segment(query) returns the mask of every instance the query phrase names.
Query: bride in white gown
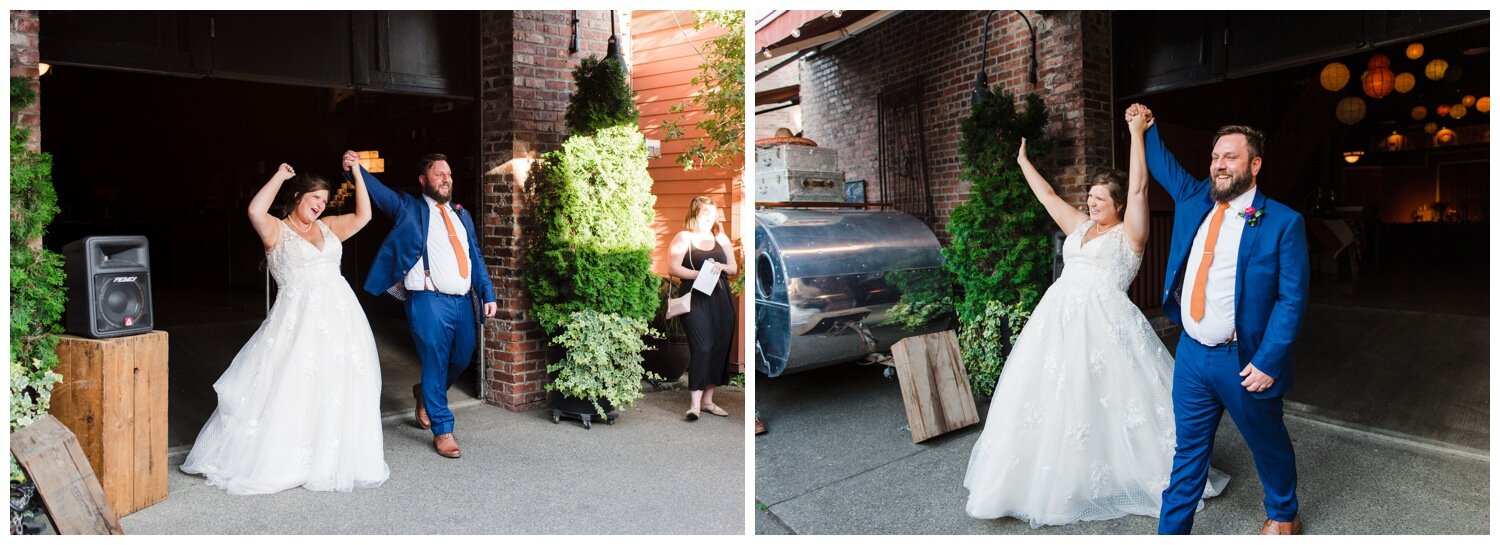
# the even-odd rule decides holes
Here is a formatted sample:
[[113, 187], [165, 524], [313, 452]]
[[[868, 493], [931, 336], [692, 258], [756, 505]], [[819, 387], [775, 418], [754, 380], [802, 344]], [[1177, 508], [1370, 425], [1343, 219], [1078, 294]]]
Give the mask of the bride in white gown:
[[218, 406], [202, 429], [181, 470], [206, 476], [207, 483], [235, 494], [272, 493], [299, 486], [318, 492], [380, 486], [390, 474], [383, 457], [383, 439], [379, 403], [381, 377], [374, 339], [362, 309], [340, 271], [342, 242], [357, 232], [370, 220], [371, 208], [362, 177], [356, 172], [355, 213], [317, 219], [327, 206], [330, 186], [326, 180], [309, 174], [300, 177], [292, 197], [293, 208], [284, 220], [267, 213], [282, 183], [296, 174], [284, 163], [250, 202], [249, 216], [266, 249], [270, 269], [280, 290], [268, 316], [213, 387], [218, 394]]
[[[1070, 234], [1064, 244], [1065, 271], [1040, 300], [1006, 362], [995, 389], [984, 430], [973, 448], [964, 483], [970, 492], [965, 511], [977, 518], [1013, 517], [1037, 526], [1110, 519], [1132, 514], [1158, 517], [1174, 454], [1175, 431], [1171, 395], [1173, 358], [1126, 292], [1138, 268], [1147, 235], [1149, 215], [1144, 150], [1141, 139], [1150, 122], [1137, 115], [1129, 120], [1132, 137], [1128, 190], [1119, 171], [1104, 172], [1090, 180], [1087, 215], [1062, 200], [1028, 160], [1023, 138], [1018, 159], [1030, 187], [1062, 230]], [[1204, 497], [1217, 495], [1228, 481], [1228, 476], [1213, 469]]]

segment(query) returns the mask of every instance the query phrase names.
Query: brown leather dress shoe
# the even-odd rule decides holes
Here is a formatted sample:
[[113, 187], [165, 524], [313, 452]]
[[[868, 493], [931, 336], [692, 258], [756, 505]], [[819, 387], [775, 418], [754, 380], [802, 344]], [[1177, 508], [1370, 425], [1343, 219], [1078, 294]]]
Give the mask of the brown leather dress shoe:
[[755, 419], [755, 434], [758, 435], [766, 433], [767, 429], [764, 423], [757, 416]]
[[452, 432], [435, 436], [434, 439], [434, 445], [439, 455], [449, 458], [461, 458], [461, 451]]
[[1276, 521], [1272, 519], [1266, 519], [1258, 535], [1302, 535], [1302, 524], [1299, 513], [1292, 521], [1286, 522]]
[[420, 388], [420, 384], [415, 384], [412, 390], [416, 400], [415, 419], [419, 427], [425, 430], [431, 428], [431, 423], [424, 405]]

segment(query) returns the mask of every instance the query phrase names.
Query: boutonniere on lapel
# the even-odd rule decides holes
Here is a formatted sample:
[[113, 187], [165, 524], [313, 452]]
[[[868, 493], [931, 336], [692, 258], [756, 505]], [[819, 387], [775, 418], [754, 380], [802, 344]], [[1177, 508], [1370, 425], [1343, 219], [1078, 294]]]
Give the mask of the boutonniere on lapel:
[[1238, 216], [1246, 220], [1247, 224], [1252, 227], [1256, 226], [1261, 217], [1264, 215], [1264, 211], [1256, 208], [1253, 206], [1247, 206], [1243, 211], [1238, 212]]
[[450, 202], [451, 209], [453, 210], [455, 214], [462, 215], [465, 210], [462, 205], [455, 202]]

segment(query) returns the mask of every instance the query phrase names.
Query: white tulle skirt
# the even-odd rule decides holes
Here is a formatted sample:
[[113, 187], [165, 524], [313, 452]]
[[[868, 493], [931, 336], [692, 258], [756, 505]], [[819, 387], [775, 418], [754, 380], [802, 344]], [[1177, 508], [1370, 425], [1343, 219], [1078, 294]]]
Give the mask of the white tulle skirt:
[[[1121, 290], [1104, 282], [1086, 282], [1065, 274], [1040, 300], [1007, 361], [997, 384], [982, 434], [974, 446], [964, 481], [970, 493], [965, 510], [975, 518], [1011, 517], [1026, 521], [1033, 527], [1121, 517], [1128, 514], [1159, 516], [1162, 493], [1168, 482], [1174, 452], [1175, 432], [1171, 396], [1173, 360], [1147, 321]], [[1230, 477], [1213, 469], [1204, 497], [1220, 493]]]
[[235, 357], [231, 365], [214, 385], [219, 404], [198, 436], [181, 470], [207, 477], [207, 483], [235, 494], [266, 494], [300, 486], [315, 491], [348, 491], [358, 487], [377, 487], [390, 476], [384, 459], [380, 407], [381, 377], [374, 339], [365, 316], [354, 295], [335, 269], [334, 274], [310, 275], [283, 287], [267, 319]]

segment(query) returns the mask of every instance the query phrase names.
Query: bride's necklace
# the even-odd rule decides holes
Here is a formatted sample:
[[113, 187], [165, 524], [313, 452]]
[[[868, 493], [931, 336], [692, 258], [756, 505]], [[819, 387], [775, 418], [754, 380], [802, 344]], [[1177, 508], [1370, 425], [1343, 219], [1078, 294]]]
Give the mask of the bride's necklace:
[[296, 222], [289, 218], [288, 223], [292, 224], [293, 228], [298, 232], [303, 233], [308, 233], [313, 226], [313, 223], [308, 223], [306, 228], [300, 228], [296, 226]]
[[1096, 222], [1096, 227], [1095, 229], [1096, 235], [1102, 235], [1120, 225], [1120, 223], [1118, 223], [1111, 225], [1107, 228], [1102, 230], [1099, 228], [1103, 225]]

